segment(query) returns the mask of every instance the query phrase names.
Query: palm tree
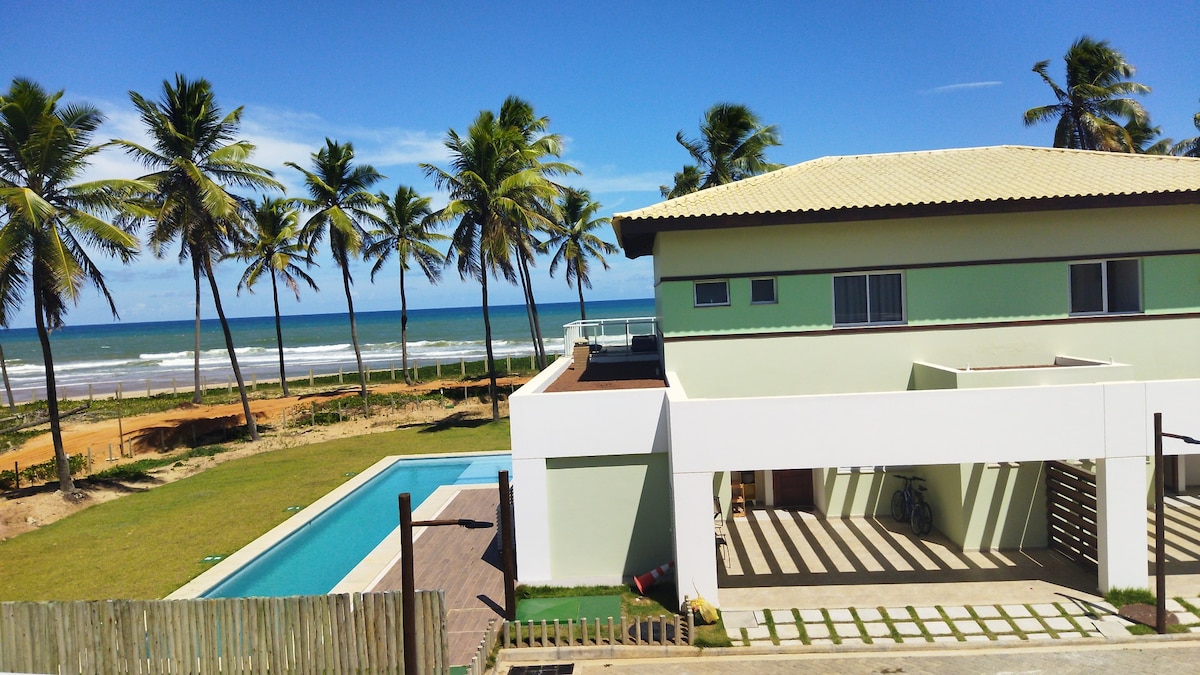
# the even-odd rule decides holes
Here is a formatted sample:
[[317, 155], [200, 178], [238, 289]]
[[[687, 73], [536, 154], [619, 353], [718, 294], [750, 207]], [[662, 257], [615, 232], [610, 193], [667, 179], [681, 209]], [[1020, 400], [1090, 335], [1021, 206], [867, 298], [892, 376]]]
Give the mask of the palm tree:
[[440, 221], [458, 221], [451, 239], [451, 254], [457, 256], [457, 267], [461, 277], [474, 279], [480, 283], [485, 337], [486, 361], [493, 420], [499, 419], [495, 368], [488, 300], [488, 277], [498, 275], [512, 281], [515, 277], [510, 254], [512, 248], [511, 231], [507, 223], [527, 223], [543, 218], [532, 204], [553, 198], [559, 190], [545, 176], [541, 167], [534, 160], [537, 154], [525, 145], [520, 129], [499, 123], [492, 111], [481, 111], [463, 137], [450, 128], [445, 144], [450, 154], [450, 171], [426, 163], [420, 166], [437, 187], [448, 191], [450, 202], [433, 216]]
[[672, 186], [660, 185], [660, 193], [665, 199], [672, 199], [687, 194], [698, 191], [703, 177], [698, 166], [694, 165], [685, 165], [680, 172], [675, 173]]
[[584, 286], [591, 288], [589, 265], [589, 258], [595, 258], [606, 269], [610, 269], [603, 254], [615, 254], [618, 250], [616, 246], [599, 238], [593, 231], [611, 223], [610, 218], [595, 218], [602, 204], [592, 200], [588, 190], [567, 190], [558, 203], [556, 211], [559, 215], [554, 234], [544, 245], [545, 250], [555, 249], [549, 270], [552, 277], [560, 264], [565, 265], [565, 276], [568, 287], [574, 286], [578, 291], [581, 320], [587, 320], [583, 292]]
[[358, 341], [351, 289], [350, 258], [359, 254], [368, 239], [362, 221], [378, 225], [383, 221], [368, 209], [379, 204], [378, 198], [368, 190], [383, 177], [370, 165], [353, 166], [354, 152], [352, 143], [341, 144], [327, 138], [325, 146], [311, 155], [314, 171], [310, 172], [289, 161], [287, 165], [301, 172], [310, 195], [309, 199], [296, 199], [297, 203], [315, 212], [304, 225], [301, 235], [301, 241], [310, 246], [318, 244], [328, 231], [330, 251], [341, 272], [348, 308], [352, 340], [361, 386], [361, 394], [365, 402], [368, 396], [367, 382]]
[[80, 184], [74, 183], [100, 148], [89, 143], [104, 118], [95, 107], [77, 104], [58, 105], [63, 92], [50, 95], [33, 81], [17, 78], [0, 98], [0, 202], [7, 217], [0, 230], [0, 314], [7, 317], [20, 306], [26, 289], [32, 294], [35, 321], [45, 368], [47, 406], [61, 492], [68, 495], [76, 493], [62, 439], [50, 332], [63, 326], [69, 303], [77, 303], [85, 285], [97, 287], [116, 318], [116, 308], [101, 272], [87, 252], [89, 247], [127, 263], [137, 255], [138, 239], [127, 230], [104, 219], [105, 214], [120, 214], [132, 208], [126, 197], [149, 186], [135, 181], [103, 181]]
[[1149, 93], [1150, 88], [1127, 79], [1133, 76], [1135, 69], [1120, 52], [1112, 48], [1107, 41], [1098, 41], [1083, 35], [1073, 43], [1064, 56], [1066, 67], [1066, 87], [1060, 87], [1047, 73], [1050, 61], [1040, 61], [1032, 68], [1052, 90], [1057, 100], [1054, 104], [1031, 108], [1024, 113], [1025, 127], [1057, 119], [1053, 147], [1122, 152], [1133, 152], [1135, 144], [1125, 123], [1135, 123], [1140, 127], [1148, 126], [1148, 117], [1143, 107], [1129, 95]]
[[664, 192], [664, 196], [677, 196], [718, 185], [725, 184], [778, 169], [782, 166], [766, 161], [765, 152], [768, 147], [781, 145], [776, 125], [764, 125], [747, 106], [731, 103], [718, 103], [706, 111], [700, 126], [700, 139], [687, 139], [680, 130], [675, 138], [689, 153], [696, 162], [696, 166], [687, 165], [676, 175], [674, 188]]
[[441, 274], [441, 267], [445, 261], [445, 255], [432, 246], [431, 242], [446, 240], [448, 236], [429, 230], [434, 223], [429, 198], [420, 196], [414, 189], [400, 185], [391, 199], [385, 192], [378, 195], [384, 212], [383, 221], [379, 228], [370, 233], [372, 241], [364, 250], [364, 258], [376, 260], [371, 272], [372, 281], [394, 252], [399, 262], [399, 289], [401, 304], [401, 328], [402, 368], [406, 384], [412, 384], [407, 361], [407, 326], [408, 322], [405, 277], [405, 271], [410, 269], [410, 261], [414, 263], [430, 283], [437, 283]]
[[[1183, 140], [1171, 147], [1171, 154], [1178, 156], [1193, 157], [1200, 157], [1200, 135]], [[1200, 111], [1193, 117], [1193, 122], [1198, 131], [1200, 129]]]
[[242, 201], [228, 191], [226, 185], [265, 189], [282, 189], [267, 170], [247, 162], [255, 147], [245, 140], [235, 140], [243, 108], [239, 107], [223, 117], [210, 85], [205, 79], [189, 80], [177, 73], [174, 84], [164, 80], [162, 99], [155, 103], [134, 92], [128, 92], [152, 141], [152, 149], [129, 141], [114, 141], [154, 172], [143, 178], [155, 183], [154, 204], [149, 216], [155, 221], [148, 240], [155, 255], [161, 258], [170, 244], [179, 239], [179, 260], [190, 260], [195, 286], [194, 402], [200, 403], [202, 394], [199, 370], [201, 277], [207, 278], [239, 391], [250, 439], [259, 439], [214, 273], [214, 261], [227, 257], [241, 238], [243, 226]]
[[299, 301], [300, 288], [298, 281], [303, 281], [314, 291], [319, 290], [313, 279], [295, 263], [303, 262], [306, 267], [314, 264], [309, 249], [298, 241], [299, 229], [298, 211], [286, 199], [264, 199], [250, 205], [254, 227], [234, 256], [249, 263], [238, 284], [238, 293], [244, 288], [251, 289], [267, 272], [271, 282], [282, 393], [284, 397], [290, 396], [285, 368], [277, 283], [281, 279]]
[[[563, 142], [558, 134], [544, 134], [549, 124], [549, 117], [537, 117], [530, 103], [515, 96], [508, 96], [499, 110], [498, 122], [501, 126], [513, 129], [519, 134], [519, 154], [545, 177], [579, 172], [573, 167], [563, 162], [547, 162], [542, 159], [549, 156], [559, 157]], [[551, 220], [538, 203], [528, 203], [528, 212], [536, 217], [505, 221], [510, 231], [511, 249], [516, 261], [517, 280], [522, 287], [536, 360], [539, 368], [545, 369], [547, 361], [530, 271], [535, 255], [541, 245], [535, 233], [549, 230], [552, 226]]]

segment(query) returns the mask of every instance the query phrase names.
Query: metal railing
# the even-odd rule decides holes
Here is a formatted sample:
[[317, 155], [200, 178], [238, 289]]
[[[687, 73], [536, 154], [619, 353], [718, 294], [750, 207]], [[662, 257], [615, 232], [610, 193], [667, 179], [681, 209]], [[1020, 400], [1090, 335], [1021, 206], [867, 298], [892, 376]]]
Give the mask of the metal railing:
[[605, 347], [616, 346], [630, 347], [633, 341], [633, 337], [643, 335], [658, 336], [657, 317], [633, 317], [631, 318], [619, 318], [579, 320], [564, 325], [564, 352], [568, 357], [577, 341], [586, 341], [592, 344], [598, 344]]

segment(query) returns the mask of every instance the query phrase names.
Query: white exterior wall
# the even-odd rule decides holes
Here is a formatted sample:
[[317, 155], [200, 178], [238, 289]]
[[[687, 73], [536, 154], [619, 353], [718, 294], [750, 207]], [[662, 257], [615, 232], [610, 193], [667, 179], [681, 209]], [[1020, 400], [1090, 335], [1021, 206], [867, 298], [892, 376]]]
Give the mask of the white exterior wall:
[[510, 397], [511, 437], [515, 499], [514, 503], [515, 523], [520, 543], [517, 549], [518, 574], [522, 583], [553, 585], [564, 581], [553, 578], [549, 511], [556, 507], [548, 501], [547, 459], [666, 453], [668, 448], [666, 389], [653, 389], [543, 393], [570, 365], [569, 359], [559, 359]]

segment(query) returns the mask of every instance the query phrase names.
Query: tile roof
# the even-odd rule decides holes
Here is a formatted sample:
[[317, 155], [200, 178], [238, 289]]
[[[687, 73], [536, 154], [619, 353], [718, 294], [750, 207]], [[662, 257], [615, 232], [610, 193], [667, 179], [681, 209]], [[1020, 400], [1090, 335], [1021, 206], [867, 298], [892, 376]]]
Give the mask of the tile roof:
[[1018, 146], [989, 147], [820, 158], [730, 184], [715, 187], [633, 211], [615, 214], [613, 222], [760, 214], [778, 214], [928, 205], [1193, 192], [1200, 193], [1200, 159]]

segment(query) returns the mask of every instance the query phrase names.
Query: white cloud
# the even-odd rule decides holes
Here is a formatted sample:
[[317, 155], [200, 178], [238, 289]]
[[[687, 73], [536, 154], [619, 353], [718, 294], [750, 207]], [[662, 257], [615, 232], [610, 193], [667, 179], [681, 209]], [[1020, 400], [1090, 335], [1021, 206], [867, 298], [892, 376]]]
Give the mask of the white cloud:
[[933, 94], [948, 93], [960, 91], [999, 86], [1004, 83], [1000, 81], [979, 81], [975, 82], [960, 83], [936, 87], [932, 89], [923, 91], [922, 93], [929, 94]]

